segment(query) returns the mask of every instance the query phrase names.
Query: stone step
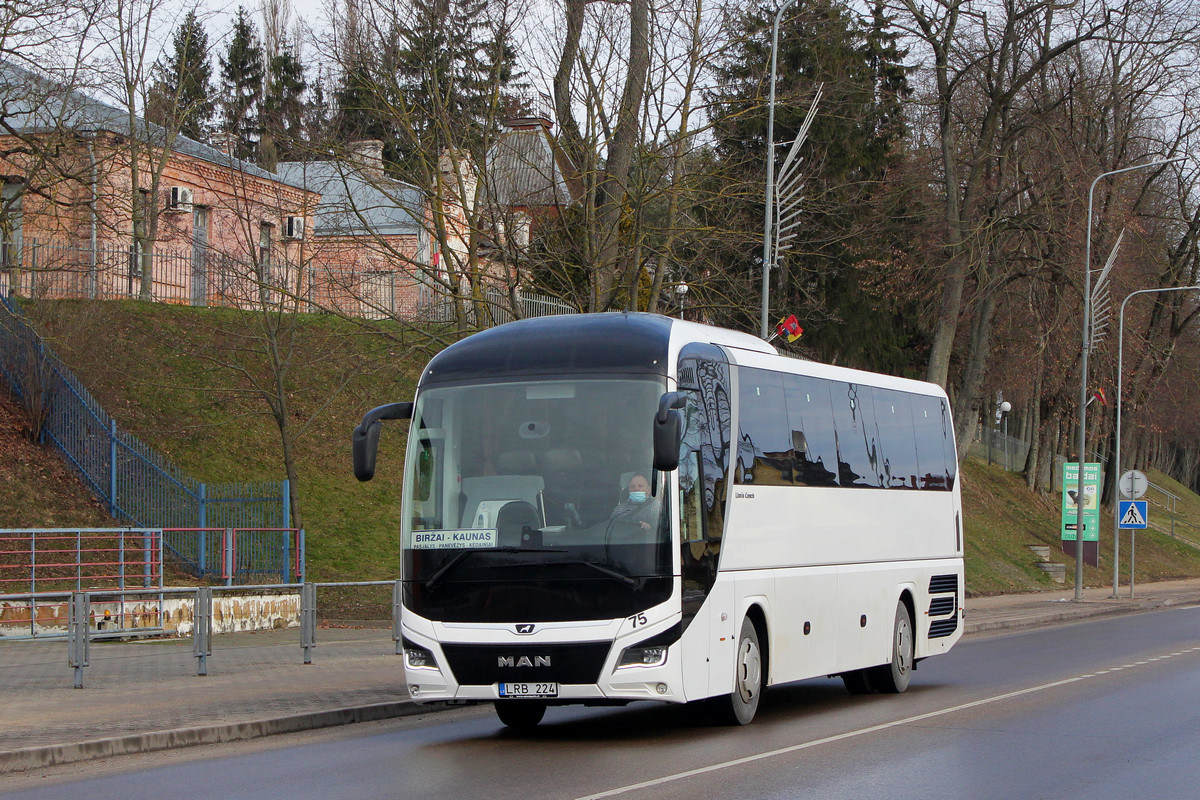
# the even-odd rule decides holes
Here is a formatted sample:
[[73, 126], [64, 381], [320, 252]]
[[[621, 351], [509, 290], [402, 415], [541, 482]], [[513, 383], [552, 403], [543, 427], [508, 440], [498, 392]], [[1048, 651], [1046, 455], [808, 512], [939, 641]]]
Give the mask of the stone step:
[[1053, 581], [1060, 584], [1065, 583], [1066, 569], [1066, 565], [1062, 563], [1045, 561], [1047, 562], [1039, 562], [1037, 565], [1042, 571], [1048, 574]]
[[1047, 545], [1026, 545], [1041, 562], [1049, 562], [1051, 548]]

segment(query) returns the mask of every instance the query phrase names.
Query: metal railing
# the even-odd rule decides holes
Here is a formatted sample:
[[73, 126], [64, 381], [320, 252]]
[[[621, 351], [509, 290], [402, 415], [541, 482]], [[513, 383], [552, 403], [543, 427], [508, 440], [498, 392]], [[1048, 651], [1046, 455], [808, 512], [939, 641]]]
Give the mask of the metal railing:
[[168, 561], [198, 578], [220, 580], [227, 586], [265, 578], [278, 578], [279, 583], [305, 582], [305, 533], [303, 529], [287, 528], [176, 528], [161, 530]]
[[133, 583], [143, 587], [161, 586], [163, 582], [162, 531], [155, 529], [58, 529], [0, 529], [0, 591], [19, 589], [34, 592], [52, 590], [112, 589], [126, 589]]
[[[228, 587], [168, 587], [98, 591], [0, 594], [0, 603], [24, 605], [28, 607], [54, 605], [67, 610], [66, 631], [52, 637], [66, 640], [69, 665], [73, 668], [73, 684], [76, 689], [84, 688], [84, 669], [89, 666], [89, 646], [91, 641], [104, 638], [121, 638], [133, 635], [162, 634], [162, 603], [169, 597], [191, 598], [193, 655], [196, 660], [196, 676], [208, 674], [208, 658], [212, 656], [214, 594], [229, 592], [268, 594], [298, 594], [300, 603], [299, 628], [302, 664], [311, 664], [317, 644], [317, 610], [318, 590], [324, 588], [392, 586], [391, 625], [395, 654], [402, 654], [402, 636], [400, 626], [402, 581], [396, 580], [289, 584], [269, 584]], [[157, 604], [159, 626], [128, 626], [125, 608], [130, 605], [130, 598], [148, 598], [150, 602], [132, 603], [139, 608], [144, 623], [147, 613], [144, 608]], [[29, 638], [6, 636], [0, 642]]]
[[1191, 523], [1178, 519], [1178, 505], [1180, 498], [1166, 489], [1150, 481], [1147, 488], [1158, 493], [1160, 497], [1145, 495], [1148, 502], [1165, 512], [1168, 517], [1168, 524], [1164, 526], [1152, 520], [1148, 521], [1149, 527], [1193, 547], [1200, 548], [1200, 527]]
[[[412, 320], [447, 323], [457, 321], [456, 306], [462, 308], [471, 326], [487, 327], [520, 318], [579, 313], [579, 309], [560, 299], [520, 290], [512, 293], [496, 287], [487, 287], [479, 299], [454, 297], [435, 287], [418, 266], [407, 264], [390, 270], [387, 264], [365, 268], [318, 259], [304, 265], [303, 270], [287, 262], [257, 263], [207, 247], [188, 251], [156, 251], [149, 256], [150, 272], [149, 299], [159, 302], [241, 308], [253, 307], [299, 294], [296, 311], [328, 311], [374, 320], [395, 317]], [[133, 299], [141, 297], [145, 259], [132, 243], [100, 243], [96, 246], [32, 239], [18, 246], [7, 244], [0, 256], [0, 297], [21, 296], [42, 299]]]
[[992, 426], [981, 425], [976, 428], [976, 439], [970, 443], [968, 450], [969, 454], [1011, 471], [1018, 471], [1024, 469], [1030, 443], [1015, 436], [1007, 435]]
[[209, 485], [192, 478], [136, 436], [121, 429], [68, 368], [59, 361], [25, 319], [11, 298], [0, 297], [0, 372], [32, 417], [42, 439], [52, 444], [107, 506], [111, 516], [139, 527], [170, 528], [193, 527], [290, 528], [288, 480], [253, 483], [242, 482]]
[[[432, 322], [450, 323], [457, 321], [460, 309], [468, 324], [475, 327], [488, 327], [510, 322], [516, 319], [580, 313], [579, 309], [560, 299], [518, 290], [513, 299], [507, 292], [487, 287], [476, 304], [471, 298], [456, 298], [430, 290], [426, 291], [416, 313], [419, 319]], [[483, 309], [484, 318], [480, 319], [479, 306]]]

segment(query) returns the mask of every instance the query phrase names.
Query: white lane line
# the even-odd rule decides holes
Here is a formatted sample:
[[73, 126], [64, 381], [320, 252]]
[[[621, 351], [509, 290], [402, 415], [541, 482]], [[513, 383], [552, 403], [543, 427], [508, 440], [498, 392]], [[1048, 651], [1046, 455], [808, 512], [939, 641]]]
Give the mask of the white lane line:
[[[812, 748], [823, 745], [915, 723], [1064, 686], [1100, 675], [1105, 673], [1093, 673], [1060, 680], [898, 720], [756, 754], [621, 787], [577, 798], [575, 800], [599, 800], [688, 778]], [[1146, 664], [1146, 660], [1108, 670], [1115, 672]], [[1200, 651], [1200, 646], [1184, 652]]]

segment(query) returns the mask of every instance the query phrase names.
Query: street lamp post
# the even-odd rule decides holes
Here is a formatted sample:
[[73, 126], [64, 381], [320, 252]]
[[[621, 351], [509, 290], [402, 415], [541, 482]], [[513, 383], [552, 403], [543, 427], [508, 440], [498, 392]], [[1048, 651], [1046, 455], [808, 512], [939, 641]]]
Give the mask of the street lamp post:
[[777, 63], [778, 32], [783, 13], [798, 0], [785, 0], [778, 9], [773, 21], [770, 57], [770, 70], [766, 167], [766, 184], [762, 268], [761, 309], [760, 337], [765, 340], [768, 336], [769, 294], [769, 279], [774, 255], [771, 243], [774, 194], [774, 145], [773, 136]]
[[1083, 519], [1085, 501], [1084, 484], [1086, 457], [1086, 411], [1088, 395], [1088, 353], [1091, 342], [1091, 239], [1094, 189], [1098, 182], [1107, 177], [1131, 171], [1182, 161], [1184, 156], [1171, 159], [1158, 160], [1102, 173], [1093, 180], [1089, 189], [1085, 257], [1085, 278], [1083, 296], [1084, 309], [1082, 331], [1081, 378], [1077, 442], [1078, 462], [1076, 537], [1076, 559], [1074, 601], [1081, 601], [1083, 584], [1083, 546], [1084, 542]]
[[999, 410], [1002, 418], [1005, 461], [1005, 470], [1010, 472], [1008, 433], [1008, 415], [1012, 408], [1011, 403], [1007, 401], [1003, 401], [999, 406]]
[[[1115, 423], [1114, 468], [1118, 479], [1121, 474], [1121, 436], [1123, 373], [1123, 328], [1126, 305], [1134, 296], [1151, 293], [1161, 293], [1181, 291], [1200, 291], [1200, 285], [1194, 286], [1154, 288], [1134, 291], [1125, 297], [1121, 304], [1119, 316], [1118, 351], [1118, 362]], [[1119, 544], [1120, 520], [1116, 508], [1114, 508], [1113, 521], [1114, 552], [1113, 557], [1113, 598], [1118, 597], [1119, 577]], [[1133, 590], [1132, 560], [1131, 562], [1131, 597]]]

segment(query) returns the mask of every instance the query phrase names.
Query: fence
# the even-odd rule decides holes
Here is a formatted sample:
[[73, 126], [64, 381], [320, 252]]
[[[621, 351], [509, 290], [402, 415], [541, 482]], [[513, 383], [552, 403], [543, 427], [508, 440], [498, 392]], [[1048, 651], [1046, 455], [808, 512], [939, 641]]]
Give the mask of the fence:
[[[578, 309], [560, 299], [517, 290], [513, 295], [494, 287], [486, 288], [478, 302], [450, 297], [407, 269], [349, 269], [336, 265], [307, 263], [302, 277], [294, 264], [253, 264], [210, 249], [191, 252], [155, 252], [150, 256], [151, 272], [150, 299], [161, 302], [242, 308], [273, 302], [301, 288], [304, 294], [298, 310], [325, 310], [373, 320], [394, 317], [447, 324], [457, 320], [456, 303], [461, 305], [470, 325], [484, 328], [519, 318], [578, 313]], [[0, 298], [14, 295], [50, 299], [133, 299], [141, 296], [143, 259], [134, 245], [103, 243], [93, 247], [33, 239], [16, 248], [6, 248], [0, 259]], [[479, 320], [479, 308], [484, 309], [484, 318]]]
[[1019, 471], [1024, 469], [1030, 443], [1013, 436], [1008, 436], [990, 426], [981, 425], [977, 427], [976, 438], [969, 446], [968, 450], [970, 454], [1011, 471]]
[[[95, 249], [56, 242], [43, 242], [35, 239], [23, 244], [15, 258], [6, 259], [0, 272], [0, 295], [21, 295], [36, 298], [75, 299], [99, 299], [106, 300], [139, 297], [142, 281], [142, 259], [134, 246], [100, 243]], [[178, 253], [154, 253], [151, 258], [153, 280], [152, 299], [165, 302], [193, 302], [192, 256]]]
[[112, 517], [139, 527], [168, 528], [201, 527], [256, 528], [290, 528], [288, 481], [207, 485], [192, 478], [131, 433], [124, 432], [66, 367], [52, 354], [10, 298], [0, 297], [0, 372], [31, 415], [35, 429], [63, 455], [97, 496], [105, 502]]
[[[89, 664], [89, 643], [95, 639], [127, 636], [133, 633], [163, 633], [164, 603], [174, 600], [191, 600], [187, 615], [192, 620], [191, 631], [198, 676], [207, 675], [207, 660], [212, 654], [214, 593], [234, 591], [234, 587], [167, 587], [105, 591], [0, 594], [0, 608], [44, 608], [50, 605], [64, 610], [59, 632], [38, 637], [66, 639], [68, 662], [73, 668], [75, 689], [83, 688], [83, 671]], [[391, 621], [395, 655], [403, 653], [400, 614], [402, 586], [400, 581], [355, 581], [355, 582], [254, 585], [235, 587], [239, 593], [298, 595], [300, 639], [303, 663], [310, 664], [316, 647], [318, 590], [322, 588], [384, 586], [392, 586]], [[158, 622], [157, 627], [129, 624], [131, 619], [142, 622]], [[29, 636], [2, 636], [0, 641], [33, 638]], [[176, 616], [186, 616], [177, 609]]]
[[249, 583], [258, 580], [278, 578], [279, 583], [305, 582], [305, 543], [303, 529], [178, 528], [162, 530], [164, 547], [170, 561], [194, 576], [205, 579], [220, 579], [226, 586]]
[[[485, 327], [506, 323], [516, 319], [565, 314], [577, 314], [580, 310], [565, 301], [555, 298], [517, 290], [512, 298], [508, 293], [495, 288], [486, 288], [477, 304], [469, 298], [453, 298], [430, 290], [425, 293], [417, 315], [425, 321], [448, 323], [456, 321], [459, 308], [470, 326]], [[484, 320], [479, 319], [480, 308], [486, 316]]]
[[0, 529], [0, 593], [18, 589], [33, 592], [112, 588], [124, 589], [131, 585], [162, 586], [162, 532], [157, 529]]
[[[29, 591], [29, 601], [23, 605], [5, 604], [0, 611], [3, 638], [37, 638], [49, 635], [67, 625], [70, 591], [110, 589], [121, 592], [134, 586], [159, 587], [163, 586], [162, 533], [156, 529], [2, 529], [0, 533], [0, 592]], [[115, 625], [112, 611], [96, 622], [100, 630]], [[117, 616], [122, 626], [129, 618], [130, 610], [121, 602]], [[14, 629], [27, 629], [28, 635], [14, 635]]]

